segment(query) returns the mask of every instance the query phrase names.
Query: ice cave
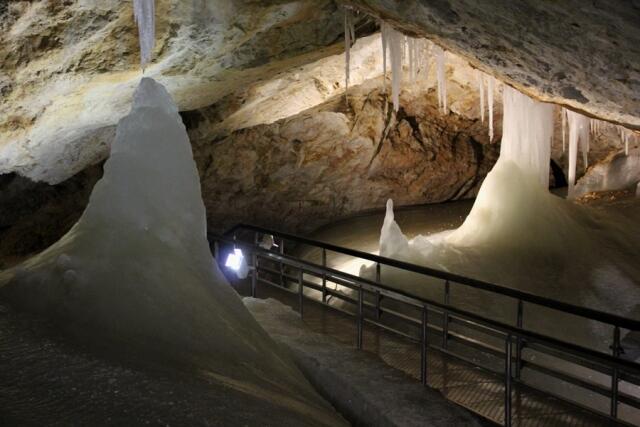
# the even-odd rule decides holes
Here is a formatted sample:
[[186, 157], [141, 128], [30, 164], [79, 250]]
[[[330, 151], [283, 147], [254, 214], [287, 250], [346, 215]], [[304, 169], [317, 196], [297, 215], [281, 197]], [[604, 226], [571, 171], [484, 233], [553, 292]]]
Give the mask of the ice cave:
[[486, 0], [0, 0], [0, 426], [640, 426], [640, 4], [635, 0], [490, 1]]

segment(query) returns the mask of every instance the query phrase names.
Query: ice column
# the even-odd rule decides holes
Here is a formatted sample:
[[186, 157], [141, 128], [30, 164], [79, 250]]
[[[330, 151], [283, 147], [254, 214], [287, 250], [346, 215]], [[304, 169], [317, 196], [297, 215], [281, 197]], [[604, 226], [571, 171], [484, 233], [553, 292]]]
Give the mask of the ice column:
[[578, 113], [568, 110], [566, 110], [568, 133], [569, 131], [569, 169], [568, 174], [569, 196], [572, 196], [576, 178], [577, 156], [579, 143], [582, 148], [585, 165], [586, 168], [587, 155], [587, 151], [589, 143], [590, 131], [590, 122], [588, 118]]
[[501, 161], [511, 160], [519, 166], [524, 172], [536, 175], [543, 188], [548, 189], [551, 141], [554, 125], [552, 105], [535, 101], [527, 96], [508, 86], [504, 86], [503, 97], [504, 114], [503, 125], [503, 132], [500, 156]]
[[155, 0], [134, 0], [134, 18], [138, 26], [140, 50], [141, 50], [141, 65], [144, 70], [149, 62], [150, 62], [155, 43]]

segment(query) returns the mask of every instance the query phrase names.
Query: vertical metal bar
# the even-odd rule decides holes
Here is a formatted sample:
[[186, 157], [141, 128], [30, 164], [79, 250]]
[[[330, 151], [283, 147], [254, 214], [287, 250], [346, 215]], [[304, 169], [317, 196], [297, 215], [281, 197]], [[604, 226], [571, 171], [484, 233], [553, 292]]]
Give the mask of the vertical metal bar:
[[219, 243], [216, 239], [216, 241], [214, 241], [214, 258], [218, 264], [220, 263], [219, 256]]
[[[381, 315], [381, 298], [380, 291], [376, 290], [375, 296], [376, 300], [376, 319], [379, 320]], [[381, 267], [380, 262], [376, 263], [376, 281], [377, 283], [381, 283]]]
[[504, 379], [505, 383], [504, 410], [504, 421], [505, 427], [511, 427], [511, 411], [512, 389], [512, 344], [511, 346], [512, 336], [507, 334], [505, 345], [505, 374]]
[[[617, 367], [612, 367], [611, 384], [611, 405], [610, 414], [612, 418], [617, 418], [618, 406], [618, 389], [619, 375]], [[617, 326], [615, 326], [614, 330], [613, 347], [612, 345], [613, 353], [614, 357], [620, 357], [620, 328]]]
[[421, 351], [421, 380], [422, 384], [426, 386], [428, 383], [427, 371], [428, 369], [428, 357], [427, 353], [428, 345], [428, 315], [427, 306], [423, 304], [422, 311], [422, 328]]
[[363, 327], [363, 314], [364, 316], [363, 309], [363, 289], [361, 284], [359, 288], [358, 300], [358, 304], [357, 327], [357, 348], [362, 350]]
[[[279, 268], [280, 272], [280, 276], [279, 280], [281, 287], [285, 287], [284, 276], [284, 265], [282, 261], [280, 261]], [[285, 243], [284, 239], [281, 239], [280, 246], [280, 254], [283, 255], [285, 247]]]
[[[522, 339], [518, 336], [516, 339], [516, 359], [515, 364], [515, 378], [520, 379], [521, 373], [521, 365], [522, 365], [521, 361], [522, 355]], [[522, 300], [518, 300], [517, 315], [517, 319], [516, 324], [519, 329], [522, 329], [523, 325], [523, 304]]]
[[326, 276], [326, 266], [327, 268], [326, 260], [327, 262], [326, 255], [326, 249], [322, 247], [322, 265], [323, 269], [322, 276], [322, 300], [323, 304], [326, 304], [327, 298], [326, 281], [327, 283]]
[[[446, 350], [448, 346], [449, 324], [449, 317], [448, 312], [447, 309], [443, 310], [443, 316], [442, 339], [442, 347]], [[448, 280], [445, 283], [445, 290], [444, 301], [445, 305], [450, 305], [450, 284]]]
[[303, 275], [303, 271], [301, 267], [299, 270], [298, 277], [299, 299], [299, 310], [300, 316], [302, 319], [303, 315], [303, 306], [304, 292]]

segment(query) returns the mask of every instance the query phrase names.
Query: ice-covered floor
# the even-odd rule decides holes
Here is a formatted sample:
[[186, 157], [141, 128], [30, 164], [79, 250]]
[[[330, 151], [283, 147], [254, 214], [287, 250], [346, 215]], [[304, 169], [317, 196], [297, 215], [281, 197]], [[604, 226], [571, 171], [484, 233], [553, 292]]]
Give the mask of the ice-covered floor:
[[[510, 276], [516, 280], [498, 283], [502, 285], [574, 304], [639, 318], [636, 307], [640, 300], [640, 283], [632, 274], [619, 275], [617, 267], [606, 264], [597, 265], [594, 259], [606, 260], [605, 256], [594, 254], [593, 259], [572, 259], [569, 253], [569, 262], [549, 256], [545, 259], [532, 259], [530, 263]], [[418, 235], [429, 236], [460, 226], [471, 209], [473, 202], [464, 201], [396, 210], [395, 219], [410, 240]], [[381, 228], [385, 214], [380, 212], [344, 220], [318, 230], [312, 237], [318, 240], [378, 254]], [[452, 304], [511, 322], [515, 317], [515, 305], [502, 298], [473, 291], [461, 286], [452, 286]], [[583, 207], [601, 217], [634, 219], [640, 217], [640, 199], [628, 198], [620, 201], [598, 201], [597, 205]], [[566, 318], [540, 310], [529, 309], [525, 314], [525, 326], [537, 328], [542, 323], [542, 332], [566, 338], [560, 331], [545, 329], [543, 325], [552, 325], [559, 321], [578, 329], [585, 329], [576, 318]], [[383, 268], [382, 278], [384, 282], [438, 299], [442, 298], [441, 286], [425, 283], [422, 287], [391, 274], [386, 276]], [[558, 275], [557, 271], [581, 271], [589, 267], [589, 273], [593, 279], [591, 283], [560, 281], [551, 282], [546, 286], [539, 286], [542, 277]], [[592, 324], [588, 331], [572, 337], [583, 343], [594, 345], [593, 338], [598, 336], [601, 349], [607, 352], [610, 338], [609, 331]], [[368, 263], [348, 257], [329, 254], [328, 261], [332, 267], [358, 274], [361, 266]], [[491, 281], [492, 277], [482, 270], [483, 265], [468, 264], [459, 270], [451, 269], [455, 273]], [[630, 251], [616, 261], [634, 271], [638, 263], [638, 253]], [[524, 242], [513, 250], [525, 257], [531, 252]], [[307, 251], [304, 256], [320, 261], [320, 251]], [[429, 265], [429, 258], [424, 263]]]
[[[112, 348], [112, 357], [97, 356], [93, 349], [79, 347], [55, 331], [50, 322], [0, 306], [0, 426], [107, 426], [179, 425], [200, 426], [264, 426], [266, 413], [271, 426], [301, 426], [300, 414], [283, 402], [273, 402], [234, 389], [214, 378], [178, 370], [172, 370], [145, 362], [126, 359], [126, 349], [122, 347]], [[329, 425], [311, 417], [304, 420], [304, 425]]]

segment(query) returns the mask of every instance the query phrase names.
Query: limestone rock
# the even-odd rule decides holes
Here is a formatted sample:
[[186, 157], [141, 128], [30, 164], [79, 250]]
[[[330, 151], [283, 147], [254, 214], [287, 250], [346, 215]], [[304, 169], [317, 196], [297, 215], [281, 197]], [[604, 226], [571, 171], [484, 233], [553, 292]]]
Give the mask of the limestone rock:
[[640, 5], [638, 1], [596, 1], [572, 0], [556, 1], [522, 0], [515, 2], [464, 0], [345, 0], [363, 11], [382, 17], [407, 33], [426, 37], [470, 61], [475, 66], [535, 98], [564, 105], [587, 114], [640, 129]]

